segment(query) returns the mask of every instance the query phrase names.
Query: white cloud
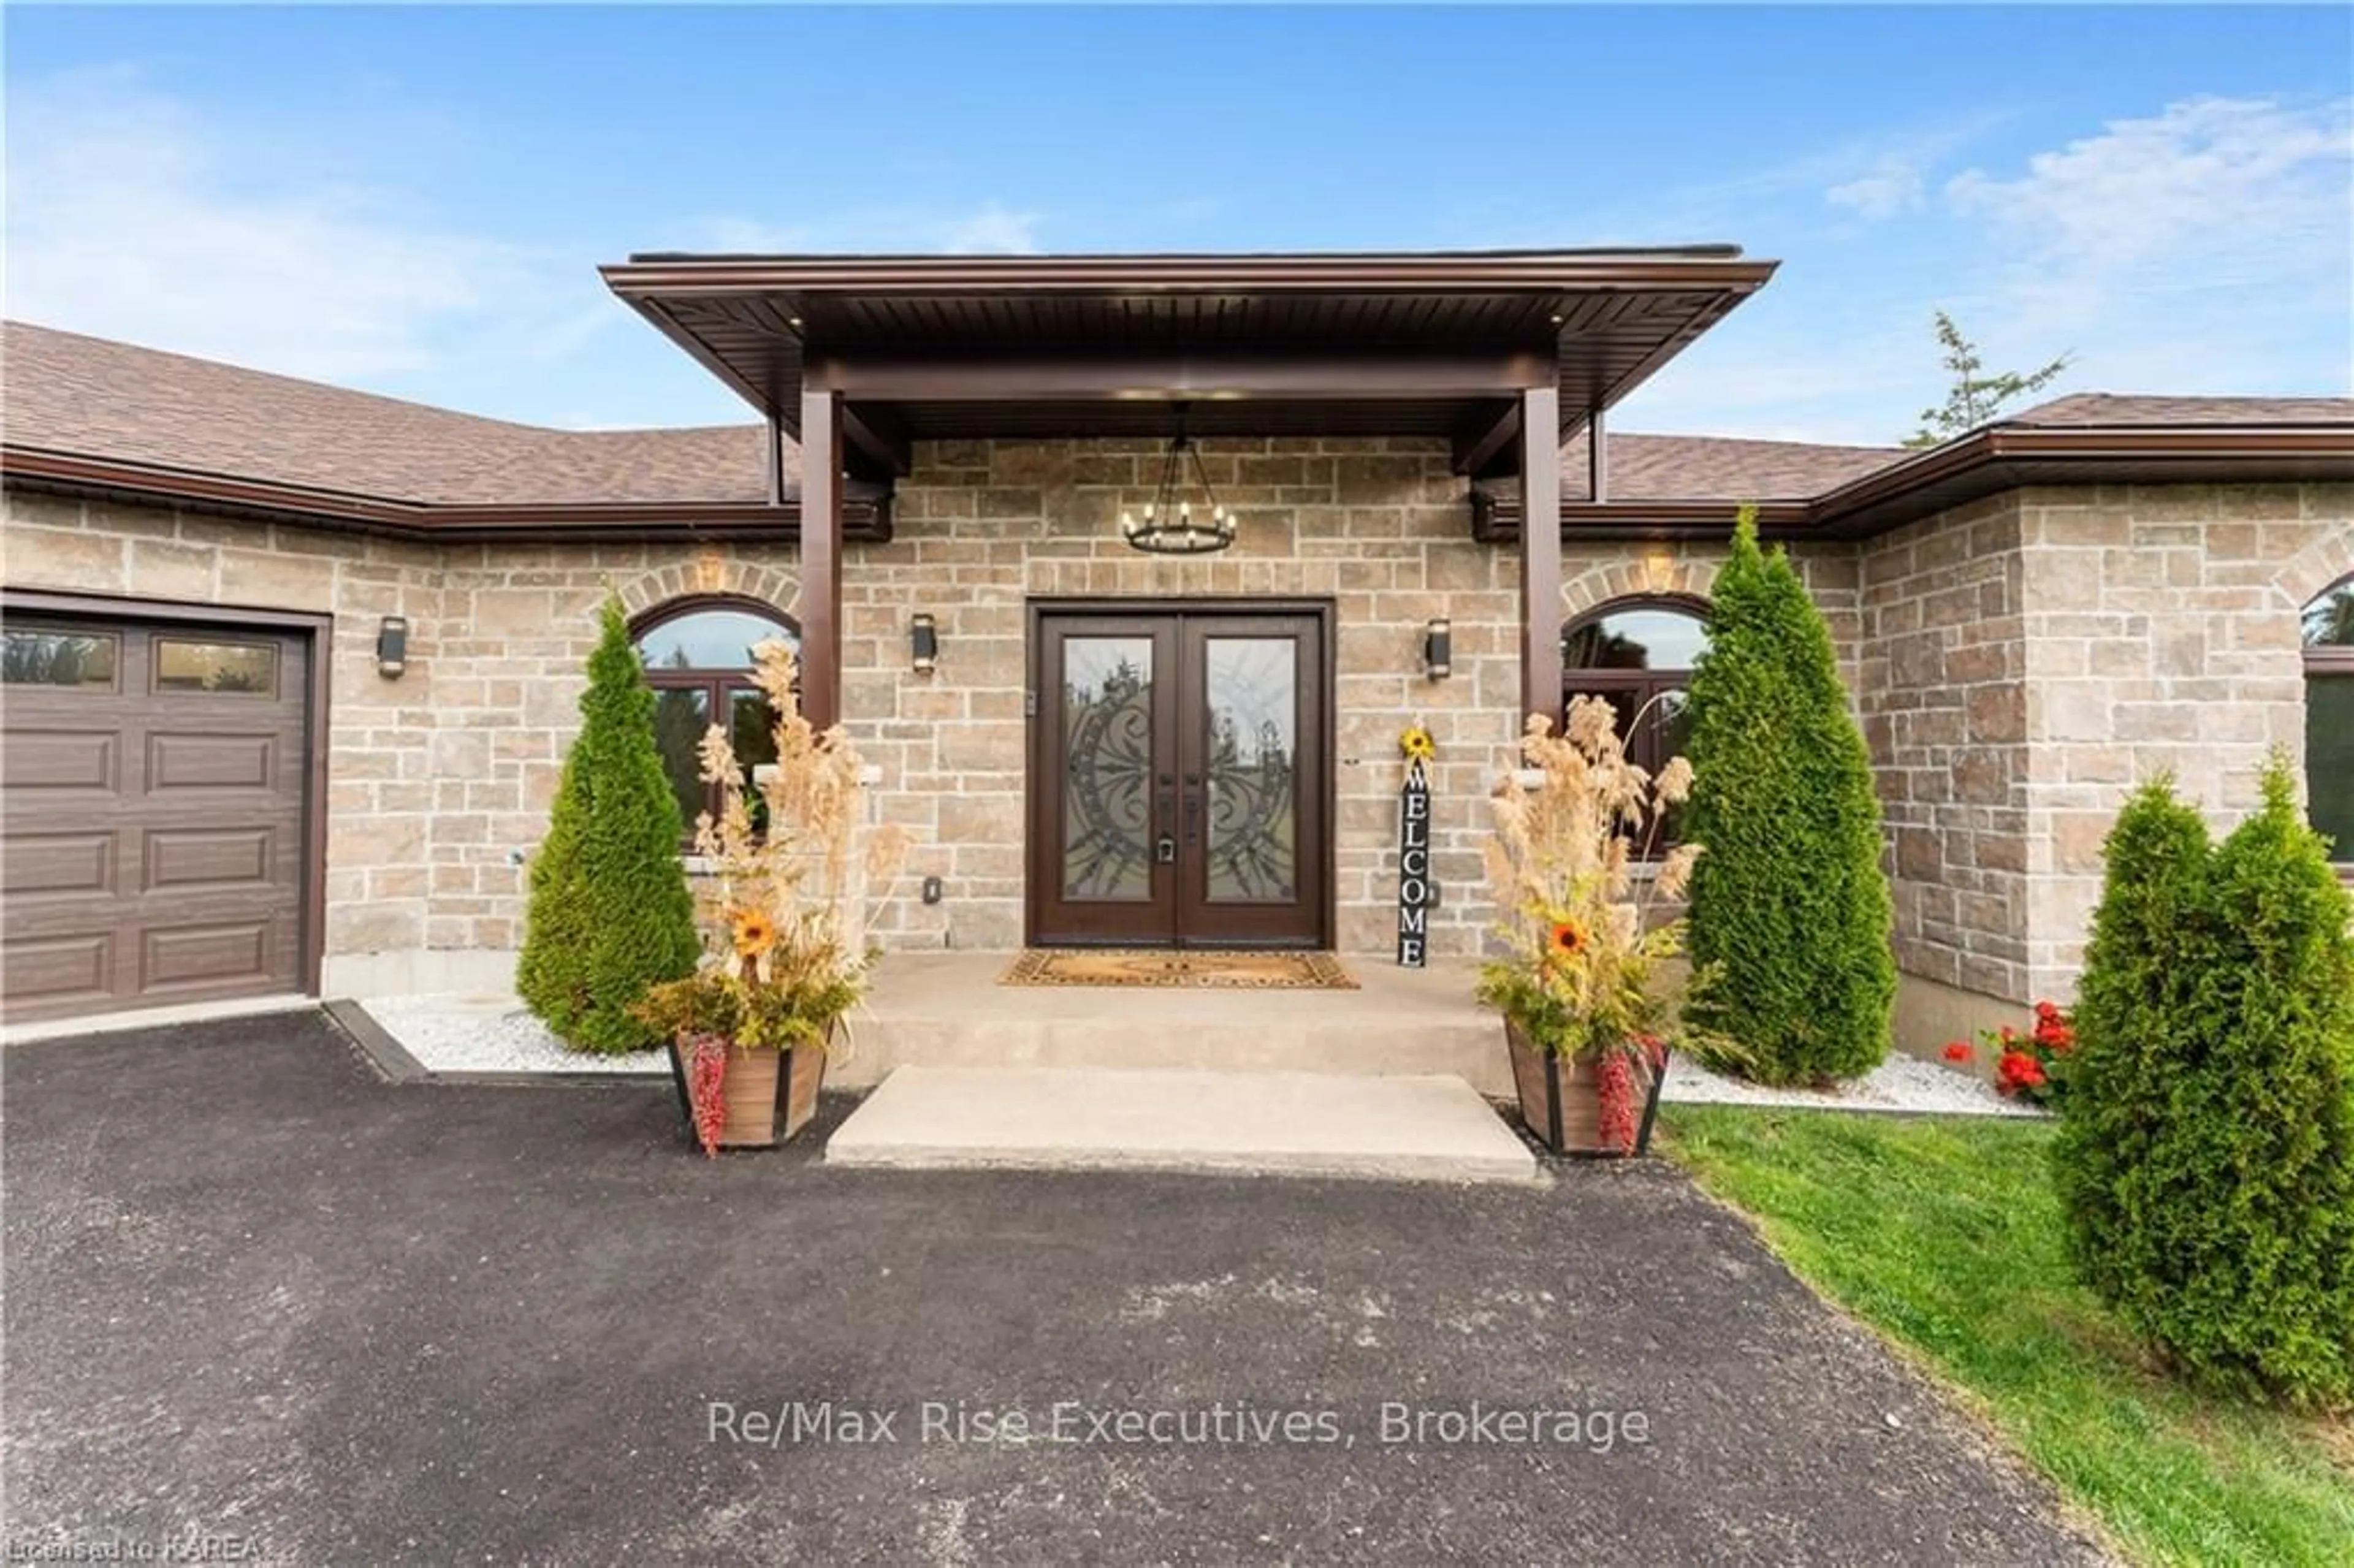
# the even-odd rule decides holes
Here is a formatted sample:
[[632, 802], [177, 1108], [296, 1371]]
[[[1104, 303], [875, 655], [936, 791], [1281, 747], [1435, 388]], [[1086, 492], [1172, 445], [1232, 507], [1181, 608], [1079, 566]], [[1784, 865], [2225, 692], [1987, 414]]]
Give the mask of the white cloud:
[[[323, 379], [354, 381], [401, 376], [437, 362], [436, 337], [469, 325], [490, 326], [521, 353], [560, 352], [581, 334], [580, 302], [547, 291], [551, 260], [514, 245], [451, 230], [418, 215], [400, 194], [335, 179], [332, 153], [317, 144], [281, 149], [197, 113], [150, 86], [137, 71], [122, 68], [76, 72], [16, 87], [9, 109], [6, 283], [8, 313], [56, 325]], [[546, 299], [546, 319], [521, 302]], [[300, 174], [287, 165], [298, 154], [313, 165]], [[552, 325], [556, 336], [542, 344], [536, 327]]]
[[[1840, 184], [1814, 187], [1861, 217], [1904, 217], [1905, 223], [1869, 228], [1872, 256], [1815, 244], [1793, 249], [1777, 281], [1629, 399], [1621, 428], [1884, 442], [1913, 428], [1919, 410], [1942, 401], [1947, 381], [1928, 329], [1932, 310], [1947, 309], [1995, 368], [2025, 370], [2071, 352], [2071, 368], [2042, 397], [2088, 389], [2186, 395], [2348, 394], [2354, 366], [2354, 103], [2204, 97], [2122, 120], [2013, 164], [1978, 166], [1937, 185], [1935, 159], [1893, 143]], [[1788, 209], [1759, 202], [1761, 227]]]
[[2274, 101], [2205, 97], [2173, 103], [2153, 118], [2111, 121], [2099, 133], [2032, 156], [2016, 177], [2001, 178], [1975, 167], [1948, 182], [1945, 194], [1957, 214], [1984, 220], [1999, 240], [2016, 249], [2016, 291], [2029, 307], [2052, 314], [2088, 312], [2121, 291], [2157, 289], [2182, 293], [2269, 285], [2322, 285], [2334, 289], [2342, 306], [2349, 266], [2349, 177], [2354, 175], [2354, 100], [2297, 107]]
[[1850, 208], [1867, 220], [1883, 220], [1921, 209], [1925, 204], [1924, 172], [1916, 162], [1901, 156], [1889, 156], [1866, 174], [1826, 190], [1825, 198], [1830, 205]]

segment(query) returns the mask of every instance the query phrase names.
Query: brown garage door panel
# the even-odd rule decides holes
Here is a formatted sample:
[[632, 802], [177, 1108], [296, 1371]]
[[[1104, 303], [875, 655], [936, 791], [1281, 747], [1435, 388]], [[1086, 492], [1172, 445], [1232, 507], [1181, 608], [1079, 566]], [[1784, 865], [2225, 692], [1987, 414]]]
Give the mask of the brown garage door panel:
[[170, 929], [147, 928], [143, 935], [139, 990], [144, 994], [262, 980], [271, 976], [270, 923], [265, 921]]
[[[0, 999], [11, 1022], [299, 991], [305, 982], [305, 935], [315, 910], [305, 872], [313, 821], [307, 808], [313, 760], [307, 737], [313, 724], [313, 632], [177, 619], [163, 606], [111, 612], [86, 602], [20, 612], [21, 596], [11, 594], [6, 615], [11, 653], [5, 693], [0, 853]], [[100, 646], [115, 655], [105, 681], [68, 682], [40, 659], [46, 637], [59, 647]]]
[[280, 870], [273, 850], [277, 834], [268, 826], [225, 829], [151, 829], [145, 835], [143, 887], [146, 892], [199, 886], [267, 885]]
[[51, 894], [104, 894], [113, 885], [113, 835], [103, 832], [66, 834], [11, 835], [0, 852], [0, 895], [12, 899]]
[[0, 783], [11, 789], [116, 789], [119, 786], [120, 748], [116, 734], [82, 731], [10, 727], [5, 753], [0, 753]]
[[270, 788], [276, 782], [276, 737], [269, 734], [198, 734], [151, 732], [148, 737], [147, 768], [148, 791], [153, 794], [181, 789]]
[[99, 932], [8, 942], [0, 967], [0, 982], [13, 1008], [37, 1006], [44, 1011], [69, 1011], [76, 1003], [105, 1001], [111, 990], [113, 947], [111, 933]]

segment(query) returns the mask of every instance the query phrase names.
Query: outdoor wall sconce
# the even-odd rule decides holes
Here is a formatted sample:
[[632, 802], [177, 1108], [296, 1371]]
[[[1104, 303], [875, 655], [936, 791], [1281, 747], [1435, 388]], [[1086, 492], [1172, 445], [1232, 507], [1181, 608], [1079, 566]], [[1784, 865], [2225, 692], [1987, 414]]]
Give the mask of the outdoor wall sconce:
[[398, 679], [405, 671], [408, 622], [405, 617], [387, 615], [381, 619], [376, 646], [376, 665], [380, 675], [387, 679]]
[[1451, 625], [1449, 620], [1441, 618], [1429, 620], [1426, 625], [1423, 653], [1428, 678], [1433, 681], [1446, 680], [1451, 673]]
[[937, 662], [938, 645], [935, 618], [929, 613], [918, 613], [913, 617], [911, 624], [912, 669], [917, 675], [928, 675], [934, 673]]

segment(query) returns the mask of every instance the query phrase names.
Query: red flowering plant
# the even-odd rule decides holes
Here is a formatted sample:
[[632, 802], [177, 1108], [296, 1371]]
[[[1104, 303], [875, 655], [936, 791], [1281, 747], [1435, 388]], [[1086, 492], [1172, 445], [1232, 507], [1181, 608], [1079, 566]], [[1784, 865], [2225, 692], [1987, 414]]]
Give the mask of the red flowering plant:
[[[2055, 1003], [2047, 1000], [2035, 1002], [2031, 1026], [2024, 1033], [2010, 1025], [1979, 1032], [1978, 1039], [1996, 1060], [1995, 1087], [2000, 1095], [2039, 1105], [2052, 1105], [2062, 1092], [2065, 1062], [2075, 1047], [2075, 1033], [2067, 1013]], [[1943, 1047], [1946, 1061], [1965, 1065], [1976, 1060], [1976, 1047], [1957, 1040]]]

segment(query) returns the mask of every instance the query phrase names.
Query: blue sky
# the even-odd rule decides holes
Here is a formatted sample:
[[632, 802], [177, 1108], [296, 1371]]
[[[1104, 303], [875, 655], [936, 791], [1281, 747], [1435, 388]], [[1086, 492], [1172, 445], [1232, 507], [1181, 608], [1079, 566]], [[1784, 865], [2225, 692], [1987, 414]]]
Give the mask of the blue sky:
[[532, 422], [594, 426], [737, 421], [748, 410], [600, 288], [592, 268], [640, 249], [1124, 250], [1513, 247], [1733, 240], [1785, 264], [1776, 281], [1625, 405], [1619, 428], [1858, 441], [1895, 440], [1943, 390], [1928, 314], [1949, 308], [2002, 368], [2074, 352], [2062, 390], [2348, 394], [2354, 338], [2354, 20], [2344, 8], [953, 9], [10, 9], [5, 16], [8, 314]]

